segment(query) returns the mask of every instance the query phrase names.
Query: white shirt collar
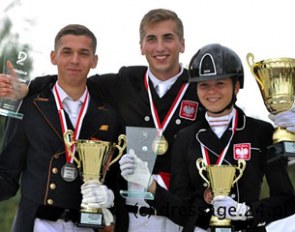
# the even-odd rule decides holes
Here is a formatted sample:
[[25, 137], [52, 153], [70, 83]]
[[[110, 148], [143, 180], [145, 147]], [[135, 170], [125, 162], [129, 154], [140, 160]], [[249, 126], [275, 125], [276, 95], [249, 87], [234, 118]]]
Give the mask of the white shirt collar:
[[182, 64], [180, 64], [180, 68], [181, 68], [179, 73], [173, 77], [168, 79], [169, 80], [163, 81], [159, 80], [155, 75], [154, 76], [148, 67], [148, 75], [153, 84], [154, 88], [155, 87], [160, 83], [162, 83], [168, 86], [169, 86], [168, 89], [174, 84], [178, 77], [182, 74], [184, 69]]
[[236, 111], [236, 110], [234, 107], [231, 112], [227, 115], [219, 117], [212, 117], [208, 116], [208, 112], [206, 112], [205, 117], [209, 124], [211, 128], [220, 139], [221, 137], [227, 128]]
[[[60, 97], [61, 102], [63, 103], [65, 99], [69, 99], [70, 101], [74, 101], [62, 88], [59, 84], [60, 83], [56, 82], [57, 89]], [[81, 97], [77, 100], [75, 101], [79, 101], [83, 103], [85, 99], [87, 91], [87, 86], [84, 91], [84, 92]]]

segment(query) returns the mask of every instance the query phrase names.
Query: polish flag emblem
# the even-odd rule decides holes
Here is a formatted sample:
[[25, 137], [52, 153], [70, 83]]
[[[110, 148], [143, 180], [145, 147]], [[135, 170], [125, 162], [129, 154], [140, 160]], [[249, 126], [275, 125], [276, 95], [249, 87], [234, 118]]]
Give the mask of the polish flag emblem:
[[241, 159], [244, 160], [250, 160], [251, 156], [251, 144], [249, 143], [244, 143], [240, 144], [234, 144], [234, 159], [237, 160]]

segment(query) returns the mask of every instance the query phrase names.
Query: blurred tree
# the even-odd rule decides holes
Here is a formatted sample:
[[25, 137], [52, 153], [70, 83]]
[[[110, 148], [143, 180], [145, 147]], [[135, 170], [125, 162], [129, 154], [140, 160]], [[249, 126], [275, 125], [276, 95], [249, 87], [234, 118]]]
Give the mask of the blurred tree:
[[[11, 0], [7, 2], [7, 6], [3, 10], [0, 20], [0, 71], [1, 73], [5, 72], [5, 60], [8, 59], [16, 61], [20, 59], [19, 53], [22, 52], [29, 53], [32, 47], [28, 44], [21, 44], [19, 41], [20, 34], [12, 32], [13, 24], [11, 19], [8, 15], [9, 11], [16, 7], [21, 7], [21, 0]], [[21, 68], [21, 70], [29, 74], [33, 68], [33, 60], [28, 59], [28, 62], [24, 62], [24, 64]], [[0, 116], [0, 149], [2, 144], [3, 138], [2, 139], [3, 133], [3, 129], [4, 125], [5, 117]], [[25, 76], [19, 73], [19, 77], [23, 79], [29, 79], [29, 75]], [[31, 25], [33, 25], [35, 21], [25, 20], [31, 22]]]
[[[30, 50], [30, 46], [27, 44], [23, 44], [23, 45], [19, 43], [19, 33], [12, 33], [13, 24], [7, 13], [12, 9], [17, 6], [21, 6], [21, 0], [12, 0], [14, 1], [9, 1], [7, 7], [1, 11], [0, 26], [0, 72], [3, 73], [4, 69], [4, 50], [8, 48], [8, 43], [12, 45], [9, 49], [9, 53], [11, 57], [18, 57], [18, 51], [25, 51]], [[17, 209], [17, 205], [19, 200], [19, 194], [9, 200], [0, 203], [0, 232], [7, 232], [11, 231], [11, 227], [15, 213]], [[3, 134], [6, 117], [0, 115], [0, 149], [3, 141]], [[29, 73], [32, 68], [32, 62], [26, 62], [26, 66], [21, 68]]]

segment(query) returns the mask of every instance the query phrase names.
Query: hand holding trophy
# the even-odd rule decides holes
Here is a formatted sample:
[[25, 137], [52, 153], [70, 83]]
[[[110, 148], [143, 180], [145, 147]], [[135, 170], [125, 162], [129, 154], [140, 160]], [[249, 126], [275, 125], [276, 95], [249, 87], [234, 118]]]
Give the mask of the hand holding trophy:
[[[118, 161], [126, 147], [126, 135], [120, 135], [118, 139], [118, 144], [106, 141], [88, 140], [73, 140], [73, 130], [69, 130], [64, 133], [64, 141], [68, 151], [74, 159], [81, 174], [84, 183], [81, 187], [83, 198], [81, 203], [80, 218], [78, 226], [82, 227], [101, 228], [109, 225], [112, 221], [112, 216], [108, 208], [112, 206], [114, 197], [112, 191], [108, 189], [105, 185], [103, 185], [106, 174], [111, 165]], [[79, 156], [78, 158], [73, 155], [71, 148], [74, 144]], [[119, 150], [118, 154], [114, 159], [113, 156], [116, 148]]]
[[3, 74], [0, 74], [1, 80], [1, 86], [0, 90], [2, 98], [0, 102], [0, 114], [4, 116], [15, 117], [13, 118], [22, 119], [23, 115], [19, 111], [22, 102], [21, 100], [25, 95], [27, 91], [27, 87], [32, 79], [33, 66], [33, 56], [42, 57], [36, 52], [31, 51], [28, 47], [24, 46], [23, 47], [8, 43], [4, 47], [2, 61], [3, 59]]
[[[247, 57], [247, 61], [251, 71], [258, 85], [266, 107], [271, 114], [275, 114], [288, 111], [294, 103], [295, 85], [295, 59], [289, 58], [284, 58], [270, 59], [254, 62], [254, 56], [252, 53], [248, 53]], [[274, 160], [280, 157], [295, 157], [295, 133], [290, 132], [283, 127], [277, 127], [274, 132], [273, 137], [273, 144], [268, 148], [269, 152], [270, 160]]]
[[157, 155], [154, 149], [154, 144], [157, 137], [157, 129], [153, 128], [133, 127], [126, 127], [126, 132], [128, 143], [128, 153], [121, 158], [119, 162], [122, 175], [124, 179], [128, 181], [128, 190], [120, 190], [121, 196], [125, 198], [137, 198], [153, 200], [154, 198], [153, 194], [148, 191], [148, 186], [149, 187], [153, 179], [152, 174]]
[[152, 181], [151, 174], [148, 168], [148, 164], [146, 161], [142, 161], [135, 153], [133, 149], [130, 149], [128, 153], [124, 155], [120, 161], [121, 174], [127, 181], [132, 182], [145, 187], [150, 185], [151, 181]]
[[[200, 175], [205, 181], [211, 189], [214, 195], [215, 204], [218, 204], [218, 200], [223, 200], [222, 207], [225, 199], [226, 201], [230, 192], [232, 187], [242, 176], [246, 166], [246, 160], [238, 160], [238, 166], [230, 165], [206, 165], [203, 159], [199, 158], [196, 162], [196, 165]], [[210, 220], [210, 227], [212, 232], [221, 231], [226, 232], [230, 232], [234, 231], [231, 224], [231, 220], [227, 218], [221, 219], [214, 215]], [[236, 169], [239, 173], [238, 176], [235, 178]], [[205, 172], [206, 176], [202, 173]], [[216, 207], [216, 208], [218, 212], [218, 207]], [[226, 211], [222, 214], [227, 213]]]

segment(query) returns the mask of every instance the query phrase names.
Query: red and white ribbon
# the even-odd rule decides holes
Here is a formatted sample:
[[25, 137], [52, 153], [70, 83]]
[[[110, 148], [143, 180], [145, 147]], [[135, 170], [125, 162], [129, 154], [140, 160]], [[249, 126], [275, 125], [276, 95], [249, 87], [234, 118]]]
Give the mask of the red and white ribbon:
[[[220, 154], [217, 160], [216, 165], [221, 165], [227, 152], [232, 139], [236, 131], [238, 118], [238, 113], [236, 109], [234, 108], [233, 107], [234, 114], [233, 112], [232, 125], [232, 133], [230, 138], [226, 146]], [[201, 150], [203, 158], [204, 161], [206, 166], [210, 165], [210, 160], [208, 150], [201, 142]]]
[[[55, 84], [53, 89], [53, 93], [57, 107], [62, 130], [62, 134], [64, 134], [68, 129], [67, 123], [66, 122], [66, 118], [64, 113], [64, 109], [61, 101], [57, 86], [57, 84]], [[78, 140], [80, 132], [83, 120], [85, 116], [89, 103], [89, 94], [86, 88], [86, 95], [79, 113], [76, 125], [75, 124], [74, 135], [74, 140]], [[67, 163], [71, 163], [73, 162], [73, 158], [68, 152], [66, 145], [65, 146], [65, 150]], [[73, 154], [75, 154], [75, 148], [74, 144], [71, 148], [72, 155]]]
[[146, 72], [145, 78], [144, 80], [145, 86], [147, 90], [150, 104], [151, 111], [155, 126], [157, 129], [160, 137], [161, 136], [162, 136], [173, 115], [179, 104], [187, 89], [189, 85], [189, 83], [184, 83], [181, 87], [174, 101], [164, 119], [161, 123], [158, 114], [158, 112], [154, 104], [152, 97], [151, 91], [149, 86], [148, 77], [148, 73]]

